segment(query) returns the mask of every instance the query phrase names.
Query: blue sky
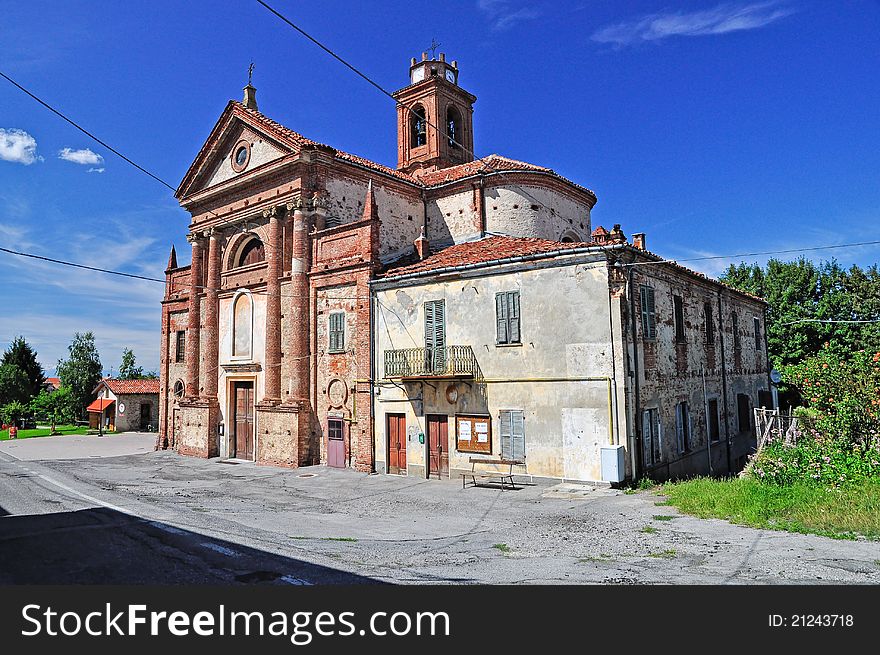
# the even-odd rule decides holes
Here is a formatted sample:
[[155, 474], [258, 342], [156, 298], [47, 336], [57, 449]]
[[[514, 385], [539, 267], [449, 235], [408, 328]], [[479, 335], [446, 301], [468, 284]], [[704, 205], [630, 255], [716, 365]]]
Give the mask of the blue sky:
[[[392, 91], [407, 84], [408, 62], [436, 38], [449, 59], [459, 60], [461, 85], [475, 94], [475, 149], [480, 156], [495, 152], [550, 167], [597, 192], [592, 225], [620, 223], [626, 233], [646, 231], [649, 249], [674, 259], [880, 239], [880, 46], [880, 4], [877, 0], [729, 2], [583, 0], [576, 2], [497, 0], [355, 2], [270, 0], [276, 8]], [[0, 1], [0, 69], [160, 177], [176, 187], [230, 97], [239, 99], [252, 59], [260, 111], [307, 136], [388, 165], [396, 165], [396, 115], [393, 103], [252, 1], [5, 1]], [[166, 188], [136, 170], [0, 79], [0, 241], [5, 247], [161, 278], [172, 242], [187, 261], [187, 217]], [[37, 350], [42, 364], [51, 372], [76, 331], [94, 331], [106, 371], [117, 370], [122, 347], [133, 348], [142, 366], [158, 369], [161, 286], [0, 255], [0, 349], [21, 332]], [[880, 260], [878, 248], [863, 247], [816, 254], [864, 266]], [[692, 266], [714, 275], [729, 262], [709, 261]]]

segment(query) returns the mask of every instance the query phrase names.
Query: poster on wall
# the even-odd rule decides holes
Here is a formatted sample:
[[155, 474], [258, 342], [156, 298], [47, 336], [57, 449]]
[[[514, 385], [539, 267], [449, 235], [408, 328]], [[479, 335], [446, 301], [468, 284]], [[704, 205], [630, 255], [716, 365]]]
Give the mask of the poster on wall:
[[463, 452], [491, 454], [492, 450], [491, 441], [491, 416], [456, 415], [457, 451]]

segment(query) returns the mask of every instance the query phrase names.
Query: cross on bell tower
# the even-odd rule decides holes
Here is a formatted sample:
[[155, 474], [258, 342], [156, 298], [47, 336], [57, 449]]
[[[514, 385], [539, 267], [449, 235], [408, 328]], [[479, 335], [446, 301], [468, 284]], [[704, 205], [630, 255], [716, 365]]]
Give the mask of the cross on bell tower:
[[430, 60], [427, 52], [423, 52], [420, 61], [413, 57], [410, 67], [410, 84], [392, 94], [398, 104], [398, 169], [413, 174], [437, 170], [473, 160], [473, 105], [477, 98], [458, 86], [459, 69], [456, 61], [447, 62], [444, 53], [439, 52], [439, 59], [435, 59], [433, 53], [441, 45], [432, 39]]

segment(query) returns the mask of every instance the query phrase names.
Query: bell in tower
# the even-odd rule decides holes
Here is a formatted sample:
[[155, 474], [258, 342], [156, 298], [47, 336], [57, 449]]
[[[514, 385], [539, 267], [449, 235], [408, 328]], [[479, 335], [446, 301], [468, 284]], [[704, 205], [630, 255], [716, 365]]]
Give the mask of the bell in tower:
[[423, 52], [421, 60], [412, 59], [410, 69], [410, 85], [393, 93], [398, 105], [398, 170], [412, 174], [433, 171], [473, 160], [473, 107], [476, 97], [458, 87], [459, 70], [456, 61], [447, 62], [444, 53], [439, 53], [439, 59], [430, 58]]

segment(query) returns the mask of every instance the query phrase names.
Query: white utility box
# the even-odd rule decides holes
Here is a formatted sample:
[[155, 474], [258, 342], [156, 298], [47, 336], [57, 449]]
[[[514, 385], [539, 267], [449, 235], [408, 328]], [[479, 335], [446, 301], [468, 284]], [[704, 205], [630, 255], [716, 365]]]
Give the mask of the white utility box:
[[625, 451], [623, 445], [601, 446], [601, 471], [602, 481], [617, 483], [622, 482], [625, 478]]

